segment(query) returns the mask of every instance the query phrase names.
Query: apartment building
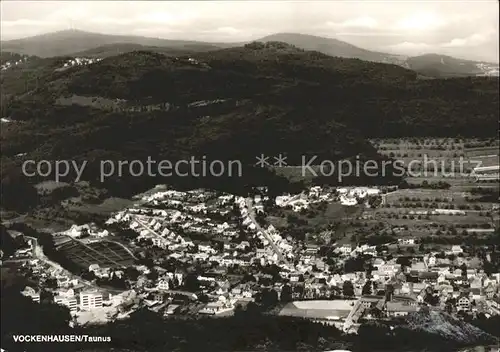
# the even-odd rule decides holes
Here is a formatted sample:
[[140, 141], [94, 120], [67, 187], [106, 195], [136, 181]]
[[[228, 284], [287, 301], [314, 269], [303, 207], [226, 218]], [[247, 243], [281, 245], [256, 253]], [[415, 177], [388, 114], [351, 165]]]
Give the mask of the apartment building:
[[103, 298], [101, 293], [95, 292], [85, 292], [87, 293], [82, 292], [81, 294], [80, 292], [80, 309], [85, 310], [102, 307], [103, 305]]
[[54, 298], [54, 302], [57, 304], [63, 305], [67, 307], [68, 307], [71, 312], [76, 312], [78, 307], [77, 299], [75, 297], [59, 296], [55, 296]]
[[30, 298], [35, 302], [39, 303], [40, 301], [40, 294], [35, 291], [32, 287], [26, 286], [24, 290], [20, 293], [23, 295]]

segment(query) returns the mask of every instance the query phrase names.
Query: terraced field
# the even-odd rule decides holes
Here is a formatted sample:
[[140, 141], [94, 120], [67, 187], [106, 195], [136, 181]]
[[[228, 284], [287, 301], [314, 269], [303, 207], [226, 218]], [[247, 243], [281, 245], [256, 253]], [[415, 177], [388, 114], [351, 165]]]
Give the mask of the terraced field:
[[[408, 164], [414, 160], [422, 160], [426, 157], [438, 163], [438, 170], [424, 167], [417, 163], [413, 163], [415, 171], [422, 171], [421, 175], [414, 175], [405, 179], [412, 189], [402, 189], [384, 194], [382, 203], [378, 208], [364, 210], [362, 222], [364, 227], [372, 226], [379, 222], [390, 228], [398, 227], [402, 229], [399, 235], [416, 237], [436, 234], [451, 235], [464, 232], [482, 234], [490, 233], [498, 224], [497, 210], [499, 186], [498, 180], [478, 181], [466, 174], [475, 166], [486, 166], [499, 165], [499, 140], [459, 139], [388, 139], [371, 141], [381, 153]], [[465, 175], [459, 172], [451, 173], [454, 167], [460, 166], [460, 162], [464, 164]], [[435, 209], [445, 210], [436, 214]], [[476, 165], [479, 160], [482, 165]]]
[[128, 248], [117, 242], [109, 241], [103, 241], [88, 243], [86, 244], [77, 240], [71, 239], [59, 245], [58, 250], [66, 255], [66, 257], [70, 259], [78, 265], [84, 268], [88, 268], [92, 264], [97, 264], [102, 268], [114, 268], [125, 267], [133, 263], [134, 257]]
[[470, 139], [466, 140], [458, 139], [393, 139], [377, 140], [371, 141], [380, 153], [402, 161], [407, 165], [411, 162], [414, 170], [429, 170], [429, 168], [419, 167], [418, 160], [423, 165], [425, 157], [437, 162], [438, 166], [442, 166], [450, 171], [459, 166], [460, 160], [464, 164], [463, 169], [471, 169], [476, 166], [477, 162], [481, 162], [481, 166], [490, 166], [499, 164], [498, 141]]

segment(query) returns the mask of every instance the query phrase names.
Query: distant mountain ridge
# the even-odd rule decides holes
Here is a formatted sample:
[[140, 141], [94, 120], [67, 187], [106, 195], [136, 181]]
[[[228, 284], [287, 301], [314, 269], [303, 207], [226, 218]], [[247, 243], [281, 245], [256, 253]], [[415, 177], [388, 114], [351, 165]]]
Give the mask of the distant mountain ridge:
[[[126, 52], [141, 49], [133, 46], [140, 46], [161, 48], [163, 47], [188, 49], [195, 51], [206, 51], [221, 48], [240, 46], [250, 42], [214, 43], [185, 40], [175, 40], [137, 36], [115, 35], [102, 34], [77, 30], [65, 30], [19, 39], [2, 42], [2, 50], [24, 54], [45, 57], [68, 55], [95, 49], [99, 47], [113, 46], [115, 49], [122, 45]], [[277, 33], [255, 40], [261, 42], [275, 41], [288, 43], [305, 50], [319, 51], [328, 55], [349, 58], [356, 58], [367, 61], [383, 62], [387, 58], [400, 59], [399, 55], [388, 54], [366, 50], [337, 39], [294, 33]], [[123, 54], [123, 49], [118, 51]]]
[[[47, 57], [71, 55], [98, 57], [106, 57], [139, 50], [157, 52], [171, 56], [178, 56], [227, 48], [241, 46], [250, 42], [217, 43], [183, 40], [175, 40], [134, 36], [101, 34], [76, 30], [65, 30], [57, 32], [2, 42], [2, 50], [27, 55], [35, 55], [41, 57]], [[332, 56], [398, 65], [415, 71], [423, 76], [433, 78], [441, 78], [486, 75], [498, 76], [498, 64], [489, 63], [459, 59], [444, 55], [436, 54], [429, 54], [412, 57], [367, 50], [337, 39], [297, 33], [277, 33], [255, 40], [259, 42], [282, 42], [293, 45], [300, 49], [316, 51]]]
[[34, 55], [42, 57], [48, 57], [68, 55], [108, 45], [125, 44], [131, 44], [156, 47], [189, 48], [193, 50], [202, 51], [218, 49], [223, 46], [202, 42], [182, 40], [174, 40], [136, 36], [124, 35], [112, 35], [89, 32], [77, 30], [64, 30], [62, 31], [38, 35], [31, 37], [6, 41], [2, 42], [2, 51], [8, 51], [28, 55]]
[[212, 46], [203, 47], [203, 45], [188, 45], [181, 47], [173, 47], [151, 46], [132, 43], [118, 43], [114, 44], [111, 44], [100, 46], [71, 54], [75, 57], [93, 57], [104, 58], [123, 54], [135, 51], [144, 51], [160, 53], [169, 56], [180, 56], [189, 55], [194, 53], [213, 50]]
[[400, 63], [404, 62], [404, 56], [372, 51], [360, 48], [346, 42], [336, 39], [303, 34], [291, 33], [278, 33], [264, 37], [258, 40], [262, 42], [273, 41], [285, 42], [296, 46], [302, 49], [318, 51], [328, 55], [347, 58], [355, 58], [367, 61], [391, 63]]
[[415, 71], [424, 76], [436, 78], [461, 77], [467, 76], [488, 75], [498, 76], [498, 64], [485, 62], [461, 59], [439, 54], [428, 54], [411, 57], [367, 50], [337, 39], [303, 34], [291, 33], [279, 33], [264, 37], [258, 40], [262, 42], [273, 41], [284, 42], [305, 50], [309, 50], [318, 51], [327, 55], [348, 58], [354, 58], [367, 61], [395, 64]]
[[[419, 56], [411, 57], [406, 60], [407, 64], [407, 67], [422, 74], [430, 76], [439, 77], [475, 76], [478, 75], [498, 75], [498, 64], [496, 64], [485, 62], [460, 59], [445, 55], [435, 54], [425, 54]], [[496, 69], [496, 74], [493, 73]]]

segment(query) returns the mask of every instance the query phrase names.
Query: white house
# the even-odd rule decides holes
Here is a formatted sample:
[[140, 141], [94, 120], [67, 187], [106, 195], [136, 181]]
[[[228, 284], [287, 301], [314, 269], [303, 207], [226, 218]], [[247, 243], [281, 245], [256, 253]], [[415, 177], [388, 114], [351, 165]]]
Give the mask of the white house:
[[463, 296], [458, 299], [456, 304], [457, 310], [470, 310], [471, 304], [471, 302], [469, 298], [465, 296]]
[[351, 245], [349, 244], [345, 244], [340, 247], [339, 248], [339, 249], [342, 254], [346, 254], [346, 255], [351, 253], [352, 251], [353, 250]]
[[164, 279], [160, 279], [157, 284], [157, 289], [162, 290], [169, 290], [169, 280]]
[[90, 309], [102, 307], [103, 299], [102, 294], [97, 292], [82, 292], [79, 297], [80, 299], [80, 308], [84, 310], [88, 310]]
[[[57, 304], [63, 305], [69, 308], [69, 310], [73, 312], [77, 311], [78, 305], [77, 300], [75, 297], [55, 296], [54, 298], [54, 302]], [[102, 303], [101, 301], [101, 305], [102, 307]]]
[[415, 238], [398, 238], [398, 243], [404, 245], [414, 245], [415, 243]]

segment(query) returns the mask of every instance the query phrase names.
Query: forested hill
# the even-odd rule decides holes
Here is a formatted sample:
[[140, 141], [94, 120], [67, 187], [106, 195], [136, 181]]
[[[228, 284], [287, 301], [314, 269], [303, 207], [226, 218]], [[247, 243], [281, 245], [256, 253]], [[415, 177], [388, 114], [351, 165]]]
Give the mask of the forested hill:
[[459, 59], [445, 55], [431, 54], [417, 56], [408, 58], [407, 61], [408, 67], [424, 75], [435, 77], [459, 77], [479, 75], [485, 72], [477, 65], [481, 62]]
[[393, 63], [401, 63], [405, 60], [398, 55], [391, 54], [367, 50], [337, 39], [296, 33], [276, 33], [260, 39], [261, 42], [276, 41], [284, 42], [306, 50], [315, 50], [332, 56], [348, 58], [356, 58], [367, 61]]
[[[298, 161], [301, 155], [315, 155], [331, 159], [345, 158], [360, 154], [373, 156], [375, 152], [366, 139], [370, 137], [408, 136], [470, 136], [495, 137], [498, 127], [498, 78], [469, 78], [442, 80], [419, 80], [416, 73], [398, 66], [363, 61], [356, 59], [334, 58], [318, 52], [300, 50], [288, 44], [274, 43], [254, 43], [244, 46], [178, 57], [140, 51], [106, 58], [97, 63], [60, 70], [64, 58], [42, 60], [38, 68], [30, 68], [29, 77], [36, 77], [36, 84], [24, 84], [24, 70], [5, 71], [2, 77], [3, 96], [2, 116], [14, 121], [2, 124], [2, 181], [15, 179], [22, 159], [15, 155], [26, 153], [25, 158], [98, 160], [107, 159], [174, 159], [204, 155], [217, 159], [237, 159], [253, 166], [256, 155], [286, 153], [289, 163]], [[122, 187], [132, 192], [136, 190], [126, 180], [121, 180]], [[144, 180], [137, 178], [132, 181], [145, 187]], [[255, 177], [252, 182], [265, 182]]]
[[122, 44], [127, 45], [152, 46], [156, 47], [198, 50], [201, 51], [218, 49], [222, 44], [217, 44], [184, 40], [173, 40], [126, 35], [113, 35], [82, 31], [80, 30], [70, 29], [23, 38], [6, 41], [2, 41], [2, 51], [10, 51], [26, 55], [35, 55], [41, 57], [53, 57], [63, 55], [72, 55], [78, 52], [95, 49], [102, 46]]
[[[134, 52], [107, 58], [96, 64], [75, 68], [61, 72], [54, 72], [39, 79], [38, 89], [23, 97], [21, 91], [11, 92], [21, 97], [17, 103], [5, 105], [2, 116], [15, 115], [28, 102], [32, 104], [54, 102], [61, 96], [74, 94], [87, 96], [124, 99], [145, 105], [145, 101], [183, 105], [202, 100], [219, 99], [249, 100], [253, 109], [259, 105], [287, 112], [286, 121], [317, 120], [321, 123], [339, 123], [353, 128], [366, 137], [408, 135], [464, 135], [493, 136], [498, 122], [498, 79], [478, 77], [442, 80], [419, 80], [416, 73], [398, 66], [351, 59], [335, 58], [314, 51], [304, 51], [283, 43], [253, 43], [246, 46], [195, 54], [191, 57], [170, 57], [150, 52]], [[9, 77], [3, 75], [3, 87], [9, 87]], [[17, 75], [14, 80], [20, 85]]]

